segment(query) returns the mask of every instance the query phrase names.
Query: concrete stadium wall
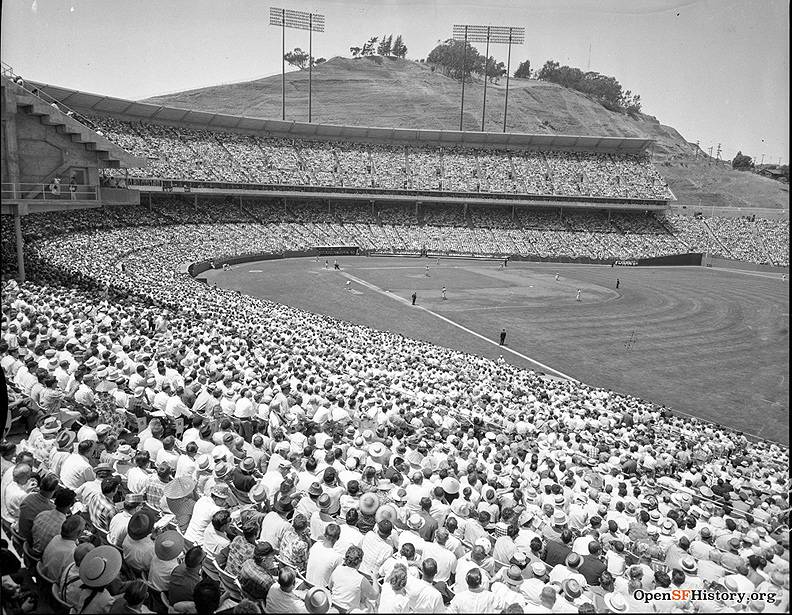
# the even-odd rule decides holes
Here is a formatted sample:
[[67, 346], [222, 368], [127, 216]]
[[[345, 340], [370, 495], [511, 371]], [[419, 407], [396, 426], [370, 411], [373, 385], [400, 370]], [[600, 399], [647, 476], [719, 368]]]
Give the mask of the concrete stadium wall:
[[58, 132], [55, 126], [44, 125], [38, 117], [17, 111], [16, 105], [7, 100], [9, 93], [4, 87], [2, 111], [2, 135], [3, 139], [2, 154], [2, 181], [12, 183], [48, 183], [53, 176], [59, 175], [65, 178], [64, 185], [68, 183], [68, 178], [72, 171], [85, 173], [83, 183], [93, 185], [99, 184], [98, 170], [99, 162], [96, 152], [88, 151], [84, 144], [73, 142], [68, 135]]

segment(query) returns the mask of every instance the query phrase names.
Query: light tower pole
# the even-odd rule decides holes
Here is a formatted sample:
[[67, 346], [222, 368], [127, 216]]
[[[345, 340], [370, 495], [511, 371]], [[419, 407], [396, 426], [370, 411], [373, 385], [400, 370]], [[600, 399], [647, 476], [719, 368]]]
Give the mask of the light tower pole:
[[463, 128], [464, 88], [466, 73], [466, 55], [468, 42], [478, 42], [486, 44], [486, 49], [484, 71], [484, 95], [482, 111], [481, 131], [484, 132], [485, 124], [486, 96], [488, 78], [487, 74], [489, 63], [489, 43], [499, 43], [508, 45], [508, 56], [507, 79], [504, 108], [504, 116], [503, 131], [506, 132], [510, 65], [511, 45], [516, 44], [524, 44], [525, 28], [521, 27], [505, 26], [461, 25], [453, 25], [453, 39], [464, 43], [462, 78], [462, 97], [460, 109], [460, 132]]
[[270, 25], [277, 26], [282, 29], [282, 120], [285, 120], [285, 28], [309, 30], [309, 85], [308, 108], [308, 122], [312, 122], [312, 67], [313, 63], [312, 46], [312, 32], [325, 32], [325, 16], [320, 14], [273, 7], [270, 7]]

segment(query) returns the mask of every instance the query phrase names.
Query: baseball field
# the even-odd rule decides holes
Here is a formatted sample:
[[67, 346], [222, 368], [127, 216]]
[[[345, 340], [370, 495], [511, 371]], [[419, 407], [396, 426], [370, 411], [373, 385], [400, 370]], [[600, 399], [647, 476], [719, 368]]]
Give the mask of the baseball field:
[[[205, 273], [210, 283], [286, 304], [493, 359], [502, 356], [509, 363], [628, 394], [788, 445], [789, 369], [789, 284], [778, 275], [695, 267], [623, 267], [522, 263], [512, 262], [503, 270], [498, 261], [373, 257], [337, 257], [340, 270], [334, 270], [334, 257], [260, 261]], [[506, 329], [506, 346], [499, 346], [499, 333]]]

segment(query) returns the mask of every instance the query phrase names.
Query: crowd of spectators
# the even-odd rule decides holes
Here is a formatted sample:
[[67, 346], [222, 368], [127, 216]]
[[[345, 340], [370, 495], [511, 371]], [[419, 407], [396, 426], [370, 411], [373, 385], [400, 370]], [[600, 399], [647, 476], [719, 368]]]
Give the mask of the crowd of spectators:
[[[287, 207], [274, 200], [200, 200], [196, 203], [169, 197], [154, 199], [152, 207], [109, 208], [58, 215], [56, 225], [52, 216], [27, 216], [22, 227], [27, 240], [35, 242], [55, 228], [70, 232], [112, 230], [127, 226], [145, 226], [149, 243], [166, 242], [185, 225], [205, 235], [224, 237], [214, 256], [221, 258], [260, 252], [303, 250], [323, 245], [355, 245], [364, 250], [410, 254], [511, 255], [603, 259], [638, 259], [698, 251], [758, 263], [788, 265], [788, 222], [759, 219], [705, 219], [673, 215], [664, 222], [652, 215], [575, 210], [560, 211], [518, 208], [513, 217], [510, 207], [470, 207], [466, 217], [462, 206], [429, 206], [418, 209], [407, 205], [374, 206], [312, 202]], [[3, 224], [2, 260], [4, 273], [15, 270], [13, 223]]]
[[755, 263], [789, 267], [789, 220], [773, 220], [751, 217], [695, 217], [676, 215], [668, 217], [668, 228], [692, 251], [703, 252], [719, 257], [741, 260]]
[[108, 139], [133, 154], [148, 158], [150, 167], [128, 170], [129, 176], [166, 179], [285, 185], [330, 186], [395, 190], [514, 193], [592, 197], [672, 199], [668, 186], [648, 159], [643, 156], [558, 152], [489, 150], [458, 147], [405, 146], [334, 141], [317, 141], [244, 134], [138, 121], [127, 121], [108, 116], [94, 116], [91, 120]]
[[[362, 612], [401, 613], [786, 612], [789, 605], [789, 449], [691, 418], [682, 418], [649, 402], [565, 380], [548, 379], [530, 371], [203, 284], [182, 273], [184, 263], [269, 244], [271, 250], [312, 240], [310, 233], [340, 225], [318, 206], [304, 213], [261, 205], [262, 223], [248, 219], [254, 205], [171, 202], [149, 208], [120, 208], [27, 216], [26, 233], [31, 239], [27, 283], [3, 283], [0, 360], [9, 383], [12, 440], [2, 444], [3, 608], [32, 611], [30, 594], [75, 613], [183, 612], [212, 613]], [[518, 229], [478, 225], [469, 240], [480, 248], [496, 233], [569, 234], [570, 218], [521, 212]], [[671, 592], [676, 589], [708, 589], [718, 599]], [[637, 590], [667, 592], [652, 603], [640, 600]], [[445, 238], [451, 228], [425, 226]]]

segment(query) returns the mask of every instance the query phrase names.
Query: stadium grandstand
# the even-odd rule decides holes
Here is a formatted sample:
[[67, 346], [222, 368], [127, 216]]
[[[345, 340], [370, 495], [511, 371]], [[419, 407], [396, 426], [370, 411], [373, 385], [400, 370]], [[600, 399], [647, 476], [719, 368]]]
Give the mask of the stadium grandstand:
[[6, 66], [2, 80], [2, 328], [0, 359], [9, 396], [2, 451], [3, 612], [106, 613], [490, 613], [787, 612], [789, 608], [789, 447], [644, 400], [357, 324], [200, 282], [195, 276], [224, 264], [278, 256], [395, 255], [604, 264], [621, 262], [701, 265], [703, 254], [775, 270], [789, 265], [788, 221], [677, 215], [673, 194], [649, 156], [649, 139], [347, 127], [238, 117], [145, 104], [24, 80]]

